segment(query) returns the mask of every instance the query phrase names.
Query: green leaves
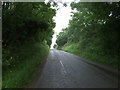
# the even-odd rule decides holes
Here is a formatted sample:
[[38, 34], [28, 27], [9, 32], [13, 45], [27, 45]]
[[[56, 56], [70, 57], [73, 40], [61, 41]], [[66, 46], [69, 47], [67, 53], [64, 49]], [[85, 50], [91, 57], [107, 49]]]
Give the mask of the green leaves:
[[[29, 54], [31, 53], [26, 54], [21, 50], [24, 45], [29, 46], [29, 42], [31, 45], [31, 46], [38, 42], [42, 43], [45, 41], [49, 46], [51, 45], [51, 41], [53, 33], [53, 28], [55, 27], [55, 23], [52, 18], [55, 16], [55, 12], [56, 13], [54, 9], [50, 8], [51, 6], [51, 4], [50, 3], [46, 4], [43, 2], [32, 2], [34, 3], [26, 2], [28, 3], [22, 2], [16, 2], [12, 3], [8, 2], [3, 2], [3, 14], [2, 12], [3, 20], [3, 44], [2, 46], [4, 51], [3, 52], [3, 67], [6, 68], [7, 71], [9, 67], [14, 67], [13, 64], [16, 65], [17, 63], [18, 62], [27, 58], [28, 60], [31, 55]], [[31, 51], [27, 49], [26, 53]], [[18, 50], [22, 52], [19, 54]], [[9, 58], [13, 57], [12, 58], [12, 59]], [[34, 47], [33, 49], [35, 49]]]
[[[120, 11], [120, 3], [112, 3], [100, 2], [102, 3], [94, 2], [80, 2], [76, 3], [72, 3], [71, 5], [72, 9], [76, 9], [78, 11], [73, 13], [72, 20], [69, 21], [69, 25], [66, 30], [67, 31], [62, 32], [58, 37], [57, 42], [58, 46], [62, 47], [63, 46], [67, 45], [71, 43], [74, 44], [78, 44], [79, 42], [79, 50], [85, 50], [91, 52], [93, 52], [99, 55], [99, 54], [108, 56], [113, 55], [113, 56], [115, 55], [119, 56], [118, 49], [119, 51], [118, 45], [120, 45], [120, 44], [118, 44], [119, 39], [118, 41], [119, 36], [118, 33], [119, 33], [118, 29], [120, 28], [120, 17], [119, 19]], [[66, 43], [62, 44], [63, 40], [67, 40]], [[63, 39], [66, 37], [67, 37], [67, 39]]]
[[[45, 33], [44, 32], [48, 33], [52, 32], [52, 30], [54, 27], [55, 26], [52, 19], [55, 14], [55, 10], [49, 7], [51, 6], [47, 4], [47, 6], [44, 2], [38, 3], [21, 3], [23, 2], [19, 3], [15, 2], [16, 3], [5, 3], [9, 6], [5, 7], [7, 6], [3, 4], [3, 30], [4, 28], [3, 33], [3, 44], [4, 42], [3, 47], [5, 43], [8, 45], [16, 45], [21, 42], [26, 41], [30, 39], [30, 37], [34, 38], [38, 37], [37, 34], [37, 33], [41, 32]], [[51, 33], [51, 37], [50, 35], [46, 34], [46, 35], [49, 35], [44, 37], [45, 39], [45, 37], [50, 38], [47, 36], [50, 36], [51, 38], [52, 34]], [[7, 33], [7, 37], [6, 35]], [[12, 43], [11, 41], [12, 39]]]
[[62, 33], [61, 31], [58, 37], [56, 42], [58, 45], [59, 46], [63, 46], [66, 42], [67, 44], [67, 37], [66, 28], [65, 30], [64, 28]]

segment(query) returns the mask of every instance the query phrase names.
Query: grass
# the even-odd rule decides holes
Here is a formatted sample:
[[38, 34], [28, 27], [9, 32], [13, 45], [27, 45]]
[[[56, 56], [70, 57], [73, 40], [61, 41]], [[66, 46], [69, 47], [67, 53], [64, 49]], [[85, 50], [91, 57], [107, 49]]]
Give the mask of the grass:
[[27, 56], [28, 57], [23, 58], [23, 60], [16, 64], [19, 64], [14, 68], [13, 68], [6, 72], [4, 72], [3, 80], [2, 84], [2, 88], [21, 88], [26, 86], [32, 79], [37, 72], [35, 71], [36, 67], [41, 61], [43, 58], [43, 57], [47, 55], [49, 50], [48, 46], [44, 43], [35, 43], [37, 44], [32, 45], [34, 44], [30, 44], [26, 46], [27, 45], [23, 45], [19, 50], [21, 50], [21, 52], [18, 52], [19, 54]]
[[2, 89], [2, 75], [0, 75], [0, 89]]
[[0, 89], [2, 89], [2, 47], [0, 43]]
[[[0, 89], [2, 89], [2, 62], [0, 60]], [[1, 57], [0, 58], [2, 61]], [[0, 54], [1, 54], [1, 53], [0, 52]]]
[[64, 45], [61, 49], [61, 50], [75, 54], [81, 56], [90, 60], [104, 64], [105, 64], [116, 69], [120, 69], [120, 67], [118, 67], [118, 57], [112, 56], [103, 55], [99, 55], [95, 53], [92, 53], [88, 51], [82, 50], [77, 49], [78, 45], [79, 44], [68, 44]]

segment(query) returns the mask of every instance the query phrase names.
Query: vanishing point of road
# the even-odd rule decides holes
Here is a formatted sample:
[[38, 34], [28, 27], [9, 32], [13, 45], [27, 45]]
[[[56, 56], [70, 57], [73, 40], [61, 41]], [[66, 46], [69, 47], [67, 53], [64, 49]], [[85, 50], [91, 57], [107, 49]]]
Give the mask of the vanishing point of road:
[[41, 73], [38, 78], [34, 87], [35, 88], [118, 88], [118, 77], [110, 74], [101, 69], [98, 68], [94, 66], [83, 61], [81, 57], [68, 53], [63, 51], [52, 49], [49, 53], [48, 57]]

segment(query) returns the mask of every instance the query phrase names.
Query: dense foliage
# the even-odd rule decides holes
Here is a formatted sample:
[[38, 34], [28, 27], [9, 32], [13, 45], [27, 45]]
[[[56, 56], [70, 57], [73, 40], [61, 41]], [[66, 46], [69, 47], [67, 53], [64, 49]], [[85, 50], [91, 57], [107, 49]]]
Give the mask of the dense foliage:
[[[29, 79], [30, 73], [32, 73], [32, 68], [36, 68], [35, 67], [43, 57], [44, 56], [48, 53], [48, 46], [50, 46], [53, 33], [53, 29], [55, 26], [55, 24], [52, 18], [55, 16], [56, 10], [51, 8], [51, 3], [37, 2], [30, 3], [20, 2], [3, 2], [2, 7], [2, 20], [3, 28], [2, 26], [3, 32], [3, 42], [2, 46], [3, 52], [3, 56], [2, 60], [3, 64], [3, 87], [19, 87], [24, 84], [22, 80], [24, 79], [25, 80]], [[28, 71], [28, 74], [25, 74], [26, 71]], [[25, 76], [23, 75], [26, 75], [26, 78], [24, 78]], [[17, 68], [18, 66], [19, 68], [19, 69]], [[5, 75], [9, 74], [8, 75], [8, 76]]]
[[57, 35], [57, 39], [56, 42], [59, 47], [63, 46], [66, 42], [67, 44], [67, 35], [66, 31], [67, 33], [66, 29], [61, 30], [64, 32], [60, 32], [59, 35], [58, 37]]
[[[65, 31], [61, 32], [59, 36], [58, 35], [57, 43], [59, 46], [60, 48], [62, 45], [62, 49], [65, 50], [70, 51], [74, 50], [74, 52], [81, 53], [85, 53], [84, 57], [85, 56], [89, 53], [89, 57], [95, 56], [95, 55], [99, 57], [99, 56], [104, 57], [112, 57], [113, 60], [107, 60], [103, 62], [105, 62], [110, 64], [110, 65], [114, 63], [114, 67], [117, 67], [119, 54], [120, 54], [120, 45], [119, 41], [120, 35], [119, 36], [120, 30], [119, 32], [120, 24], [120, 2], [118, 3], [112, 3], [100, 2], [102, 3], [95, 2], [87, 3], [89, 2], [83, 3], [80, 2], [76, 3], [72, 3], [71, 5], [72, 9], [76, 9], [77, 11], [78, 12], [73, 12], [72, 20], [69, 21], [69, 25], [66, 29]], [[98, 59], [97, 57], [96, 59]], [[101, 60], [100, 62], [102, 62]]]
[[[21, 43], [24, 43], [29, 40], [33, 40], [37, 41], [41, 40], [42, 41], [46, 39], [49, 43], [50, 41], [49, 40], [48, 38], [53, 34], [52, 28], [56, 25], [55, 24], [52, 20], [52, 18], [55, 14], [55, 12], [54, 10], [50, 8], [50, 4], [48, 2], [47, 6], [45, 3], [3, 3], [3, 35], [3, 47], [8, 47], [12, 46], [21, 45]], [[49, 45], [51, 44], [50, 42], [49, 44]], [[43, 34], [44, 32], [44, 36]]]

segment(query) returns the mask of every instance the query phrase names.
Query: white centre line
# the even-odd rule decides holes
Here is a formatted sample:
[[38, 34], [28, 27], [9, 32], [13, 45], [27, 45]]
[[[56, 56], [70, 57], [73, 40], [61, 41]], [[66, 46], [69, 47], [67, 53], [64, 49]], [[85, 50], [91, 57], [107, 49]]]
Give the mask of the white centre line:
[[67, 72], [65, 70], [64, 66], [61, 60], [60, 59], [61, 66], [62, 64], [63, 71], [66, 75]]

